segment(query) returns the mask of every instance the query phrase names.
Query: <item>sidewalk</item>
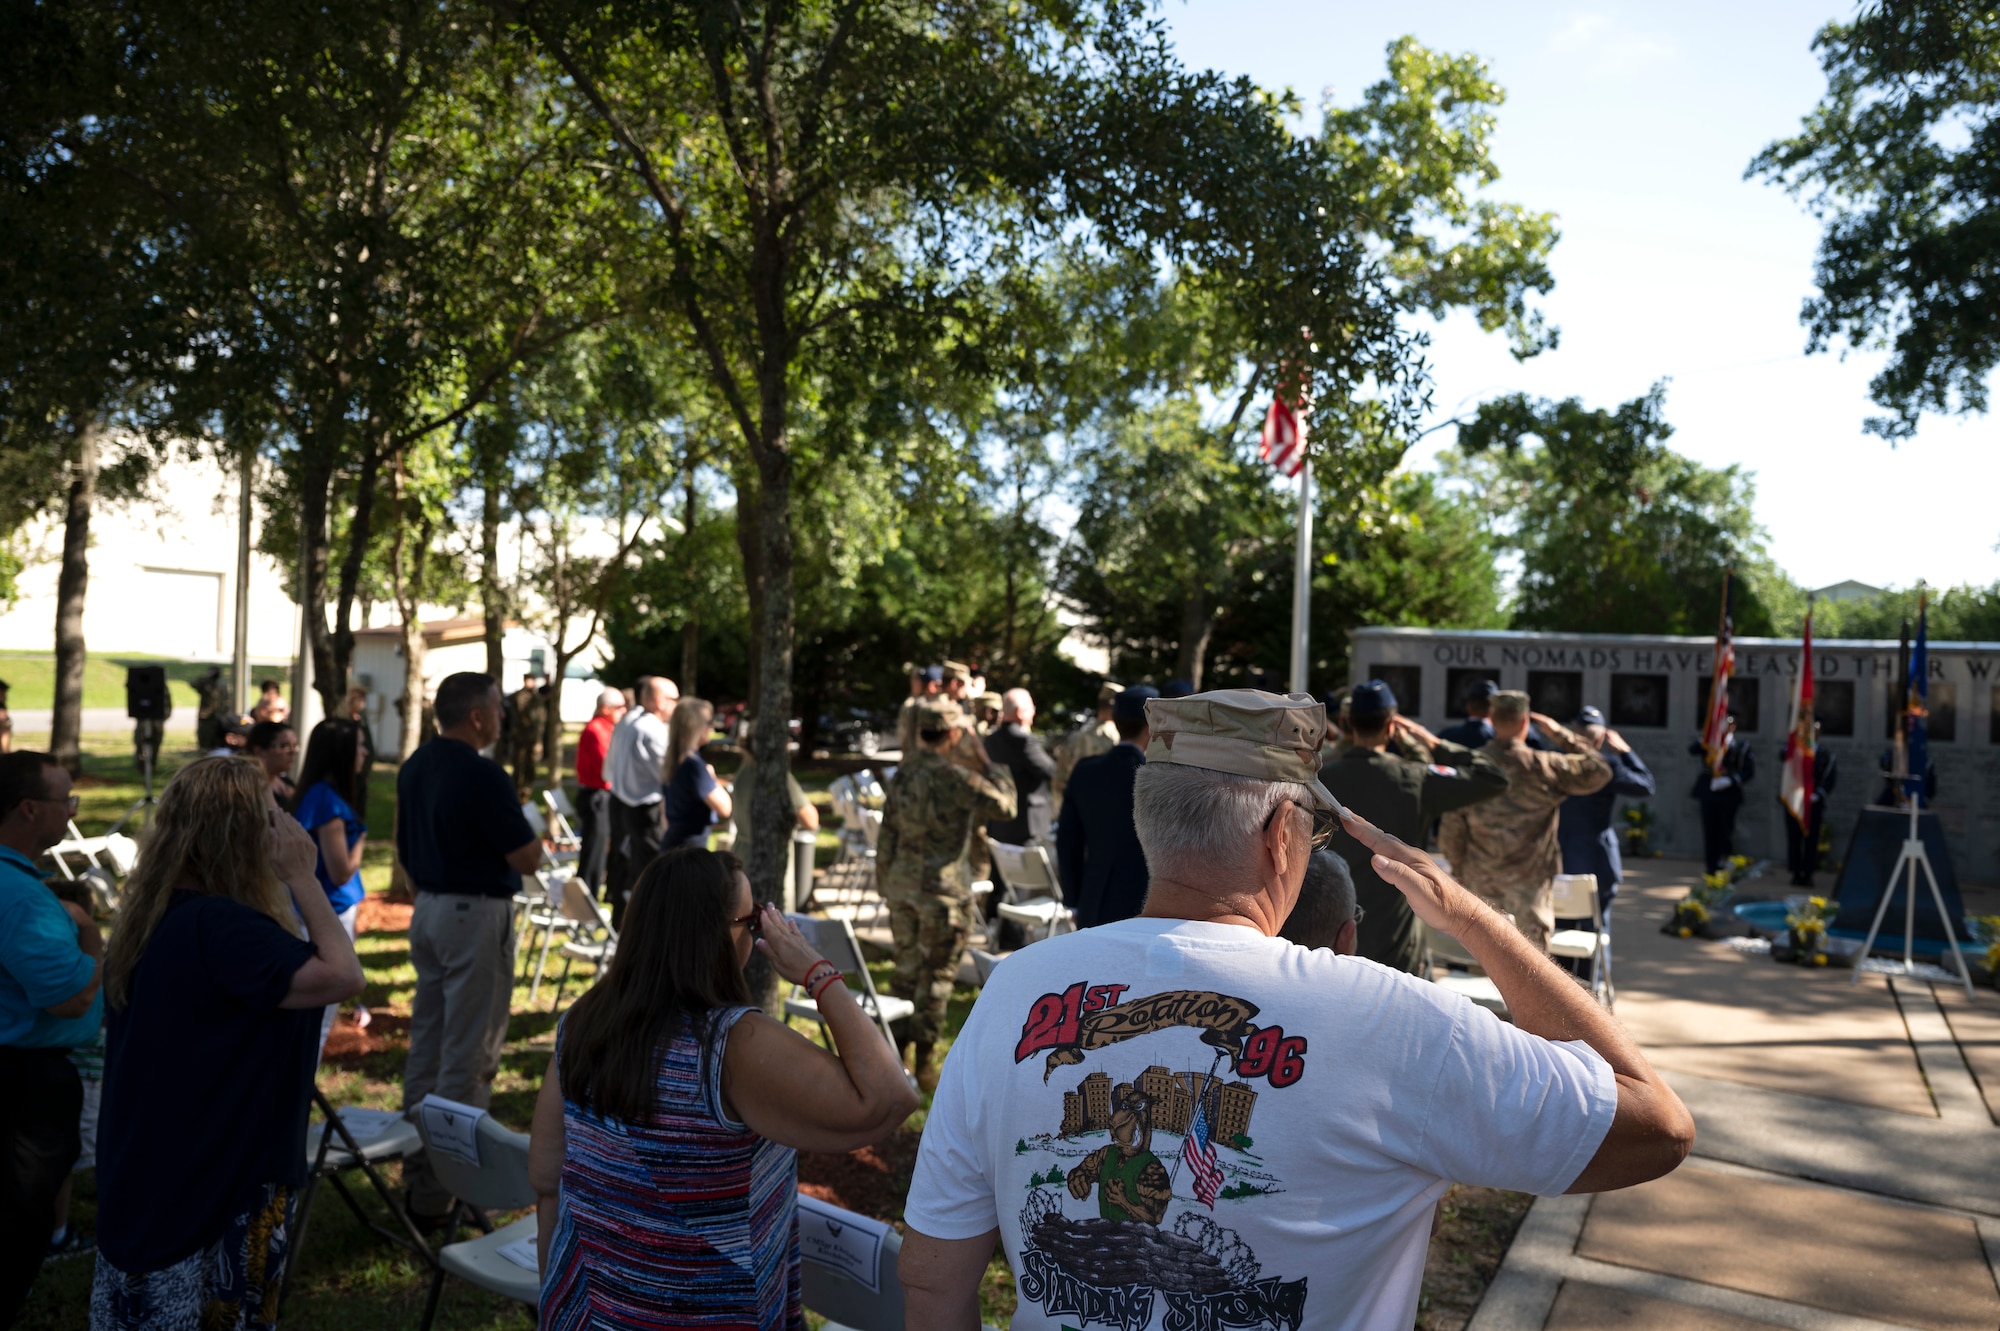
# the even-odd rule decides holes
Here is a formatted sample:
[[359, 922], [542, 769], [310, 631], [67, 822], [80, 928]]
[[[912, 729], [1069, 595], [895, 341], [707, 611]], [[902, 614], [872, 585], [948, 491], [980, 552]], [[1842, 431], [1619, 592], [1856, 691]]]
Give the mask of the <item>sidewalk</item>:
[[1699, 1127], [1694, 1156], [1672, 1176], [1618, 1193], [1537, 1200], [1471, 1325], [1473, 1331], [1743, 1331], [1772, 1326], [1840, 1331], [1993, 1331], [2000, 1323], [2000, 994], [1985, 988], [1969, 1004], [1962, 990], [1867, 977], [1851, 987], [1851, 971], [1792, 968], [1712, 942], [1664, 937], [1657, 929], [1700, 866], [1652, 860], [1634, 868], [1618, 905], [1617, 1014], [1689, 1106]]

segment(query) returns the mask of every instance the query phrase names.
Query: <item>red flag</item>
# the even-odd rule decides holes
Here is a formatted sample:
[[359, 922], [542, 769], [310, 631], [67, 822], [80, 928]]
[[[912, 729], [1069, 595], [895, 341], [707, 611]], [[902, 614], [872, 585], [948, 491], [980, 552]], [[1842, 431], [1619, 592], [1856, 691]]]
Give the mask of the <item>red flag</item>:
[[1263, 429], [1260, 456], [1287, 478], [1296, 476], [1304, 464], [1306, 456], [1306, 424], [1302, 413], [1297, 413], [1280, 397], [1274, 397]]
[[1801, 829], [1809, 829], [1810, 805], [1813, 793], [1813, 775], [1816, 740], [1814, 718], [1814, 685], [1811, 628], [1812, 611], [1810, 605], [1805, 621], [1800, 671], [1794, 687], [1789, 731], [1782, 760], [1780, 799]]
[[1734, 671], [1733, 625], [1730, 609], [1730, 573], [1725, 571], [1723, 602], [1714, 654], [1714, 670], [1706, 720], [1702, 739], [1708, 768], [1712, 777], [1720, 777], [1727, 750], [1728, 686]]

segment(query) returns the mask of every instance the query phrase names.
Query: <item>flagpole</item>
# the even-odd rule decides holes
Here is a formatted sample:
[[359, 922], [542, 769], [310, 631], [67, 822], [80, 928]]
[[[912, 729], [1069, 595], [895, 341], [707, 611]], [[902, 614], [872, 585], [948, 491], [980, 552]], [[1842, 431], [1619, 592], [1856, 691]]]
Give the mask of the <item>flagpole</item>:
[[1294, 693], [1308, 693], [1311, 554], [1312, 550], [1312, 465], [1309, 447], [1301, 440], [1304, 455], [1299, 474], [1299, 491], [1290, 673], [1290, 690]]

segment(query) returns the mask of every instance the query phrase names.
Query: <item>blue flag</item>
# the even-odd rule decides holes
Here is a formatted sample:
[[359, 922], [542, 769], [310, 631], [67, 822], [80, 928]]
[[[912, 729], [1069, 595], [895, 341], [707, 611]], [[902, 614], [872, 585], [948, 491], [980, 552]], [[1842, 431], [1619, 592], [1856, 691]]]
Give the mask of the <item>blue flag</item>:
[[1928, 610], [1920, 599], [1919, 623], [1910, 659], [1906, 701], [1907, 727], [1907, 775], [1904, 781], [1904, 791], [1909, 798], [1921, 805], [1924, 780], [1928, 766], [1926, 715], [1928, 676], [1926, 623]]

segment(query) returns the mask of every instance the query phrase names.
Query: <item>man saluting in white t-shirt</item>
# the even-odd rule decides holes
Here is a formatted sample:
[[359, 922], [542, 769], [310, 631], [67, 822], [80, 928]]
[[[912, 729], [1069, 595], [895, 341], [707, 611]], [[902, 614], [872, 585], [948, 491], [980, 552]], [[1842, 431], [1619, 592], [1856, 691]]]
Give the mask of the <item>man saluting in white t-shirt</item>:
[[[1453, 1181], [1548, 1195], [1626, 1187], [1672, 1171], [1693, 1145], [1692, 1118], [1614, 1021], [1510, 924], [1418, 852], [1341, 809], [1317, 778], [1325, 709], [1311, 700], [1236, 689], [1148, 703], [1151, 740], [1135, 792], [1135, 820], [1152, 879], [1142, 916], [1043, 941], [996, 968], [944, 1065], [908, 1199], [901, 1267], [909, 1326], [977, 1331], [977, 1288], [997, 1240], [1005, 1246], [1020, 1296], [1013, 1331], [1051, 1331], [1092, 1322], [1130, 1328], [1178, 1325], [1401, 1331], [1414, 1323], [1433, 1206]], [[1466, 944], [1508, 1000], [1513, 1025], [1432, 984], [1359, 958], [1297, 946], [1275, 937], [1297, 899], [1308, 857], [1336, 821], [1376, 854], [1372, 867], [1406, 895], [1417, 916]]]

